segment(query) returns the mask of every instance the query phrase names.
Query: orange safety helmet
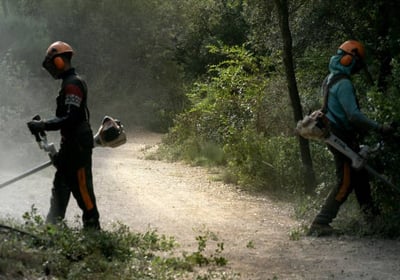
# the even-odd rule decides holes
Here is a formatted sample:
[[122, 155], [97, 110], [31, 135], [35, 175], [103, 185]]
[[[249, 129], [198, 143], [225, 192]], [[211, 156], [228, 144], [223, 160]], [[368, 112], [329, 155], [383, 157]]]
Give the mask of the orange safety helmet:
[[64, 59], [60, 56], [65, 56], [70, 59], [74, 52], [71, 46], [64, 42], [60, 41], [56, 41], [49, 46], [46, 52], [46, 55], [42, 65], [55, 79], [58, 79], [60, 74], [63, 72], [65, 65]]
[[365, 49], [363, 45], [363, 44], [358, 41], [354, 40], [349, 40], [340, 45], [339, 50], [342, 50], [344, 53], [343, 57], [341, 58], [340, 63], [345, 66], [348, 66], [352, 64], [354, 57], [358, 60], [364, 61], [365, 57]]

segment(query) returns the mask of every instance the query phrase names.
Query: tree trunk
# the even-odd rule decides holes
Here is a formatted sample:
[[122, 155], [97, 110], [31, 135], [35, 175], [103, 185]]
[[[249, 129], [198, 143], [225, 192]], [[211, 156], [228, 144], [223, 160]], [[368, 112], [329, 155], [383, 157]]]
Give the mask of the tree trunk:
[[384, 1], [377, 7], [379, 8], [377, 25], [378, 37], [379, 38], [377, 47], [378, 53], [378, 57], [380, 62], [380, 66], [378, 80], [378, 88], [382, 93], [386, 93], [387, 89], [387, 78], [391, 73], [391, 66], [392, 56], [389, 49], [388, 36], [389, 35], [390, 23], [389, 21], [390, 15], [395, 7], [395, 5], [391, 5], [391, 1]]
[[7, 0], [2, 0], [2, 8], [4, 16], [5, 17], [9, 16], [8, 15], [8, 11]]
[[[283, 60], [285, 68], [287, 82], [291, 103], [293, 109], [294, 117], [296, 123], [303, 118], [303, 114], [299, 95], [295, 75], [292, 51], [292, 39], [289, 24], [289, 13], [287, 0], [275, 0], [276, 6], [278, 11], [279, 23], [283, 44]], [[304, 168], [305, 176], [305, 193], [309, 194], [313, 192], [316, 186], [316, 182], [308, 140], [298, 136], [302, 163]]]

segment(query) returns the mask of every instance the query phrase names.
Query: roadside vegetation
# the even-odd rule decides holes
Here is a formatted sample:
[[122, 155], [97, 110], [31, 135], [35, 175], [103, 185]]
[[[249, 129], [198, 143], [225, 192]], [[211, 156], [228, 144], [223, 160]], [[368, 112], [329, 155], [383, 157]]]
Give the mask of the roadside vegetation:
[[24, 225], [15, 224], [11, 221], [2, 221], [0, 228], [0, 236], [2, 240], [0, 244], [0, 279], [144, 279], [153, 279], [157, 280], [168, 279], [195, 279], [199, 280], [214, 279], [239, 279], [239, 274], [233, 272], [226, 268], [228, 261], [223, 255], [224, 245], [215, 234], [206, 230], [195, 238], [198, 244], [197, 249], [192, 252], [185, 252], [179, 249], [179, 245], [173, 238], [160, 234], [155, 231], [149, 231], [142, 233], [134, 233], [126, 225], [116, 223], [111, 231], [83, 231], [78, 222], [75, 227], [62, 224], [56, 226], [44, 224], [41, 216], [36, 214], [36, 210], [33, 206], [31, 212], [24, 215]]

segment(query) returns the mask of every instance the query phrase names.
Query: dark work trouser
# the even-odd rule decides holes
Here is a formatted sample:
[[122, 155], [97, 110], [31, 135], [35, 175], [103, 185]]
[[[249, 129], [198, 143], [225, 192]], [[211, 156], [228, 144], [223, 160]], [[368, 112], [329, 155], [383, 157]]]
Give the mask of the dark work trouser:
[[74, 197], [83, 213], [82, 218], [84, 228], [89, 228], [100, 229], [99, 214], [96, 203], [94, 192], [92, 174], [92, 151], [93, 143], [91, 142], [93, 138], [91, 133], [86, 133], [85, 137], [80, 137], [74, 138], [68, 142], [66, 141], [62, 143], [55, 164], [57, 168], [53, 183], [52, 194], [50, 205], [50, 209], [46, 221], [50, 223], [56, 223], [64, 219], [71, 193]]
[[351, 160], [336, 150], [329, 146], [330, 151], [333, 153], [336, 167], [337, 184], [335, 186], [331, 191], [326, 199], [324, 204], [318, 215], [317, 215], [313, 223], [326, 224], [330, 224], [335, 217], [336, 217], [341, 205], [345, 202], [351, 192], [354, 190], [357, 200], [363, 212], [366, 214], [373, 212], [373, 203], [371, 193], [371, 188], [369, 182], [369, 177], [368, 173], [365, 169], [357, 170], [351, 167]]

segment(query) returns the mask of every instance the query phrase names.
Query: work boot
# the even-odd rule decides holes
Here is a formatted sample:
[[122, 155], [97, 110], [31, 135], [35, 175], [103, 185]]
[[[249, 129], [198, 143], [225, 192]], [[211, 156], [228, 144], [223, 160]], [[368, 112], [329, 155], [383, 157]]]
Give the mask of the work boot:
[[361, 209], [363, 216], [365, 222], [368, 223], [372, 224], [376, 222], [379, 218], [380, 213], [379, 209], [373, 206], [369, 205], [365, 206], [361, 206]]
[[363, 226], [367, 233], [375, 233], [382, 229], [384, 222], [379, 212], [375, 209], [362, 209], [363, 219]]
[[97, 217], [91, 217], [93, 218], [86, 219], [82, 219], [83, 223], [83, 228], [86, 230], [95, 230], [100, 231], [101, 229], [100, 223]]
[[333, 234], [334, 234], [334, 229], [328, 224], [322, 224], [314, 222], [311, 225], [307, 234], [307, 236], [317, 236], [315, 237], [329, 236]]

